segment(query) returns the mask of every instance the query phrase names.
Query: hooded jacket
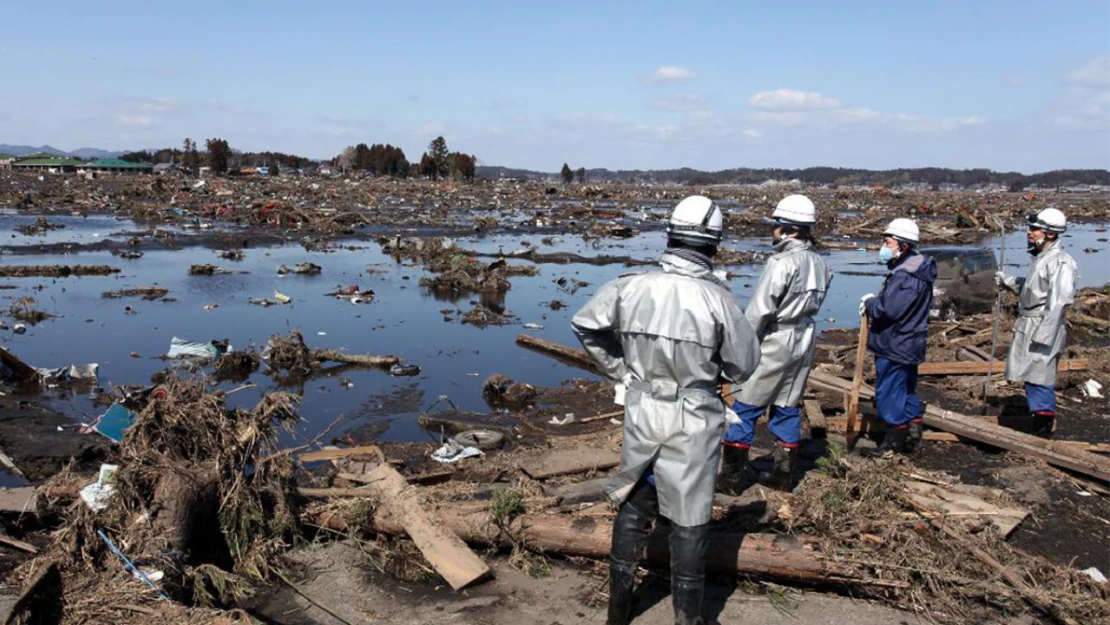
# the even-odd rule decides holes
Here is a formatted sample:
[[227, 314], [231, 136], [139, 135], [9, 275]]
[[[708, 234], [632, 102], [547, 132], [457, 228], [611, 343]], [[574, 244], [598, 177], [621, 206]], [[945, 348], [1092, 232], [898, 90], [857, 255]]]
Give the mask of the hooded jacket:
[[868, 349], [877, 356], [903, 365], [916, 365], [925, 361], [926, 354], [929, 314], [933, 298], [933, 285], [937, 276], [937, 269], [934, 259], [911, 250], [887, 264], [890, 271], [878, 295], [866, 302], [866, 311], [871, 321]]

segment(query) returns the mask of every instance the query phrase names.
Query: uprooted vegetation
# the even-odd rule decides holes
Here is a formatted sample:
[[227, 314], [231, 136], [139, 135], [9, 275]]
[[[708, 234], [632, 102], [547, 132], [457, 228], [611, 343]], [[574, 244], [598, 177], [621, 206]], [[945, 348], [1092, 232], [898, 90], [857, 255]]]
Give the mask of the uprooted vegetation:
[[[141, 407], [112, 460], [118, 467], [105, 508], [97, 513], [79, 498], [61, 513], [64, 520], [47, 551], [16, 571], [24, 579], [52, 564], [60, 573], [56, 592], [65, 607], [61, 623], [149, 623], [145, 610], [164, 606], [156, 593], [125, 570], [108, 541], [148, 572], [162, 571], [160, 589], [185, 606], [225, 606], [244, 597], [258, 584], [272, 579], [282, 566], [282, 557], [300, 531], [291, 457], [276, 450], [277, 433], [294, 425], [296, 397], [282, 393], [269, 393], [251, 410], [227, 408], [224, 393], [213, 391], [204, 380], [169, 380]], [[43, 489], [47, 509], [75, 496], [65, 475]], [[179, 622], [208, 622], [213, 613], [182, 611], [192, 619]]]
[[14, 318], [20, 321], [34, 325], [54, 316], [37, 308], [37, 301], [33, 298], [29, 296], [23, 296], [11, 304], [9, 308], [9, 314]]
[[[998, 622], [1034, 611], [1059, 623], [1093, 623], [1110, 621], [1110, 589], [1078, 571], [1053, 564], [1011, 547], [994, 525], [954, 517], [948, 519], [926, 512], [909, 498], [903, 485], [911, 479], [909, 468], [901, 464], [868, 462], [844, 456], [842, 448], [833, 447], [819, 463], [820, 469], [809, 476], [778, 515], [786, 531], [814, 538], [821, 554], [838, 567], [892, 583], [880, 596], [905, 609], [923, 610], [938, 623]], [[986, 562], [992, 559], [1010, 572], [1025, 588], [1019, 589], [1008, 583], [1002, 570]]]

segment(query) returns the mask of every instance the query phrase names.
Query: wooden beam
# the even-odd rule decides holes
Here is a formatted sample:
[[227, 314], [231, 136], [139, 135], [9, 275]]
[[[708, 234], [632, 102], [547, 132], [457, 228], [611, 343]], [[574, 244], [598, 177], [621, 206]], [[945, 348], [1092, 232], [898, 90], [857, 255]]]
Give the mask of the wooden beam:
[[310, 462], [323, 461], [360, 456], [373, 456], [381, 458], [381, 451], [376, 445], [345, 448], [326, 448], [318, 451], [310, 452], [299, 455], [300, 462]]
[[620, 453], [606, 448], [597, 448], [579, 447], [567, 450], [554, 450], [534, 459], [525, 461], [521, 465], [521, 470], [534, 479], [540, 480], [558, 476], [580, 473], [596, 470], [607, 470], [620, 464]]
[[826, 418], [820, 403], [816, 400], [803, 400], [803, 406], [805, 415], [811, 431], [816, 429], [821, 430], [828, 430]]
[[[996, 361], [988, 368], [989, 362], [930, 362], [922, 363], [918, 368], [918, 374], [926, 376], [965, 375], [971, 376], [988, 374], [988, 370], [993, 374], [1003, 374], [1006, 363]], [[1071, 371], [1085, 371], [1088, 367], [1088, 362], [1084, 360], [1061, 360], [1058, 366], [1058, 372], [1063, 373]]]
[[33, 486], [22, 486], [20, 487], [8, 487], [0, 488], [0, 511], [4, 512], [27, 513], [36, 513], [37, 487]]
[[572, 348], [561, 344], [520, 333], [516, 338], [516, 343], [522, 346], [554, 357], [569, 364], [600, 374], [593, 360], [584, 350]]
[[407, 485], [403, 477], [389, 465], [382, 464], [366, 475], [371, 480], [369, 488], [377, 492], [381, 498], [381, 504], [410, 537], [431, 565], [456, 591], [489, 577], [490, 569], [455, 533], [441, 524], [439, 514], [434, 522], [421, 506], [412, 488]]
[[869, 329], [869, 317], [865, 314], [861, 316], [854, 375], [850, 391], [847, 412], [847, 424], [846, 435], [848, 439], [848, 449], [854, 447], [856, 426], [858, 415], [860, 393], [863, 384], [864, 366]]

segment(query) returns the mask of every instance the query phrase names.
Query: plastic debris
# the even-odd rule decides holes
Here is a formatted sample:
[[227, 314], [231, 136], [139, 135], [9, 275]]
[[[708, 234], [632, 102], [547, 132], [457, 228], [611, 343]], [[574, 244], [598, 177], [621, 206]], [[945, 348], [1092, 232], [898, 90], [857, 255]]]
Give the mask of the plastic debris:
[[543, 330], [544, 326], [540, 324], [536, 323], [526, 323], [523, 327], [530, 330]]
[[100, 512], [107, 508], [108, 501], [114, 492], [115, 473], [118, 469], [117, 465], [102, 464], [97, 481], [86, 486], [80, 492], [81, 499], [95, 512]]
[[1081, 389], [1085, 396], [1096, 399], [1105, 397], [1101, 393], [1102, 388], [1103, 388], [1101, 384], [1095, 380], [1091, 379], [1081, 385]]
[[117, 401], [93, 424], [92, 429], [115, 443], [121, 442], [127, 429], [133, 424], [136, 414]]
[[448, 439], [445, 443], [432, 454], [431, 458], [436, 461], [442, 463], [453, 463], [466, 458], [475, 457], [484, 455], [482, 451], [474, 447], [465, 446], [452, 439]]
[[173, 336], [170, 347], [166, 357], [171, 359], [182, 358], [194, 358], [213, 359], [224, 353], [231, 352], [233, 348], [225, 341], [191, 342]]
[[287, 304], [291, 302], [292, 298], [280, 292], [275, 290], [274, 295], [274, 300], [279, 304]]
[[1106, 583], [1108, 580], [1104, 575], [1098, 568], [1094, 567], [1089, 568], [1081, 571], [1081, 572], [1089, 577], [1093, 580], [1098, 583]]
[[567, 413], [563, 418], [555, 417], [554, 416], [547, 422], [551, 424], [562, 426], [571, 424], [576, 422], [576, 418], [574, 413]]
[[21, 323], [17, 323], [11, 328], [15, 334], [22, 334], [26, 333], [26, 326]]

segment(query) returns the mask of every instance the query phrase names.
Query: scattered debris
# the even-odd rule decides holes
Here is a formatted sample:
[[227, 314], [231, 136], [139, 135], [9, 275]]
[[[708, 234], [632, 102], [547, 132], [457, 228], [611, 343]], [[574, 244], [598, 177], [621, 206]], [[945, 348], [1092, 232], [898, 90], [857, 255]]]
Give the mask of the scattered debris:
[[52, 277], [57, 278], [91, 276], [104, 276], [119, 273], [119, 268], [103, 265], [77, 265], [73, 266], [63, 265], [29, 266], [13, 265], [2, 265], [0, 269], [0, 277], [10, 278], [15, 277]]
[[108, 299], [116, 299], [128, 297], [141, 297], [143, 300], [152, 301], [164, 298], [169, 292], [168, 288], [156, 286], [142, 287], [112, 291], [107, 291], [102, 294], [102, 297]]
[[214, 340], [206, 342], [191, 342], [173, 336], [166, 358], [171, 359], [184, 358], [217, 359], [220, 355], [233, 350], [226, 340]]
[[313, 263], [306, 262], [297, 264], [293, 268], [289, 268], [284, 265], [278, 266], [277, 273], [280, 275], [292, 274], [305, 275], [319, 275], [322, 271], [322, 267]]
[[415, 376], [420, 374], [421, 370], [419, 366], [414, 364], [400, 365], [402, 364], [395, 364], [390, 367], [389, 371], [390, 375], [400, 377]]
[[54, 316], [38, 309], [34, 307], [37, 303], [35, 299], [29, 296], [23, 296], [11, 304], [9, 308], [9, 314], [16, 319], [35, 325]]
[[228, 274], [232, 272], [221, 268], [215, 265], [209, 264], [195, 264], [190, 266], [189, 275], [200, 276], [210, 276], [220, 274]]

